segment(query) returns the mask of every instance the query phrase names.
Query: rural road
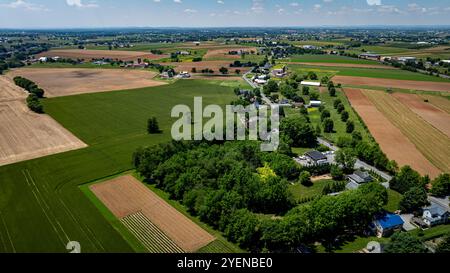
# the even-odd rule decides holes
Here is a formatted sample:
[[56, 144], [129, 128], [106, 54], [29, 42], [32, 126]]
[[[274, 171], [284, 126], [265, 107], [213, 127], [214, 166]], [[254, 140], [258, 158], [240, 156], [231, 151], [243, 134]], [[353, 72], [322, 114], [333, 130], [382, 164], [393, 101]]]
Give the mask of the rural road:
[[[373, 171], [374, 172], [379, 175], [388, 182], [390, 182], [393, 178], [393, 177], [385, 172], [382, 171], [373, 166], [370, 165], [358, 159], [357, 160], [354, 167], [357, 169], [362, 168]], [[321, 138], [318, 138], [318, 142], [323, 145], [334, 151], [338, 151], [340, 149], [336, 146], [335, 146], [331, 143]]]
[[[291, 107], [291, 104], [276, 104], [272, 103], [270, 99], [261, 91], [261, 96], [263, 101], [268, 105], [274, 106], [278, 105], [280, 107]], [[252, 69], [250, 70], [244, 74], [243, 75], [243, 79], [253, 88], [258, 88], [260, 87], [249, 79], [248, 80], [247, 75], [254, 69]]]

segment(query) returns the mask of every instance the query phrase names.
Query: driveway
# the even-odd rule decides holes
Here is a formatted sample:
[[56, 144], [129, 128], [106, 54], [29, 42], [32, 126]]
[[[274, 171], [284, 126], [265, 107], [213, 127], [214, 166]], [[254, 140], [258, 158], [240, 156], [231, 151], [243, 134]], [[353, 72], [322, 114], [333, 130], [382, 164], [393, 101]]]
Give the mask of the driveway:
[[411, 219], [412, 219], [414, 215], [412, 214], [401, 214], [400, 216], [403, 221], [404, 221], [403, 228], [406, 231], [410, 231], [416, 229], [418, 228], [412, 224], [411, 223]]

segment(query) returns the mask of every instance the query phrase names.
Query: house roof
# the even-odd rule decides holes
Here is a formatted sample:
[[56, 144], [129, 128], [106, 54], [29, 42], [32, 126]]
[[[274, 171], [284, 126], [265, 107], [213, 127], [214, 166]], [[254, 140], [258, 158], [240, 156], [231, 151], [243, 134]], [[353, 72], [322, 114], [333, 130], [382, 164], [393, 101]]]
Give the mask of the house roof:
[[404, 224], [404, 222], [399, 215], [388, 213], [386, 213], [376, 218], [376, 221], [380, 227], [381, 226], [383, 229], [387, 229], [399, 226]]
[[368, 172], [365, 172], [358, 170], [352, 174], [348, 176], [350, 179], [358, 183], [363, 183], [372, 181], [372, 178]]
[[424, 209], [430, 211], [431, 215], [434, 217], [442, 216], [446, 214], [447, 212], [444, 208], [435, 203], [432, 203], [432, 205]]
[[352, 190], [357, 189], [360, 185], [357, 183], [353, 181], [350, 181], [350, 182], [346, 184], [346, 189]]
[[304, 154], [309, 157], [315, 161], [324, 160], [328, 158], [323, 154], [321, 152], [317, 151], [313, 150], [315, 151], [310, 151]]

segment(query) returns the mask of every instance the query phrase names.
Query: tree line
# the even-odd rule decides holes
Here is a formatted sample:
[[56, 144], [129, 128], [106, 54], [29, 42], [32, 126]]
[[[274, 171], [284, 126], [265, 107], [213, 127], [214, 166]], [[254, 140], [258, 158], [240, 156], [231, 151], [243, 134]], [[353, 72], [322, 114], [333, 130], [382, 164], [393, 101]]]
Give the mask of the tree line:
[[26, 100], [29, 109], [37, 113], [43, 113], [44, 111], [43, 106], [40, 101], [39, 99], [44, 97], [44, 90], [41, 88], [34, 82], [28, 79], [18, 76], [17, 76], [13, 79], [16, 85], [24, 89], [29, 92], [29, 95]]

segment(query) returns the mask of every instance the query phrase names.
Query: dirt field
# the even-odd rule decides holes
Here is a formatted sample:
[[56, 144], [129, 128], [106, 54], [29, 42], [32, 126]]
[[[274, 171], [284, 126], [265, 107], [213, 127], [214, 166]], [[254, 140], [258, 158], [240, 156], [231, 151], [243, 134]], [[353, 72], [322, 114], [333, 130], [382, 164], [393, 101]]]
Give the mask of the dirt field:
[[351, 104], [362, 118], [373, 136], [383, 151], [391, 160], [395, 160], [400, 166], [409, 165], [422, 174], [428, 174], [433, 177], [437, 176], [440, 172], [438, 168], [431, 164], [409, 139], [395, 126], [375, 106], [363, 93], [360, 89], [345, 88], [345, 92]]
[[424, 100], [428, 100], [429, 102], [430, 103], [436, 107], [444, 111], [449, 114], [450, 114], [450, 99], [440, 96], [428, 95], [420, 95]]
[[9, 78], [0, 75], [0, 102], [12, 101], [20, 99], [24, 99], [27, 97], [28, 93], [23, 89], [15, 85], [13, 81], [12, 82]]
[[417, 81], [401, 80], [383, 79], [362, 77], [338, 76], [334, 76], [332, 80], [336, 83], [347, 84], [351, 85], [372, 86], [377, 86], [389, 88], [397, 88], [413, 90], [433, 91], [437, 91], [450, 92], [450, 83], [444, 82], [435, 82]]
[[29, 111], [24, 101], [25, 97], [22, 91], [15, 88], [10, 88], [12, 83], [3, 76], [0, 76], [0, 92], [9, 94], [9, 97], [1, 96], [0, 99], [0, 166], [36, 158], [86, 147], [87, 145], [77, 138], [48, 115], [37, 114]]
[[143, 59], [155, 60], [169, 57], [169, 55], [156, 55], [148, 52], [130, 51], [101, 50], [92, 50], [70, 49], [55, 49], [45, 52], [41, 53], [36, 56], [37, 58], [42, 57], [57, 57], [75, 59], [81, 59], [88, 60], [105, 58], [114, 59], [125, 61], [134, 61], [140, 59], [145, 60]]
[[372, 91], [364, 90], [363, 92], [368, 98], [387, 119], [403, 133], [432, 164], [444, 172], [450, 172], [450, 158], [449, 154], [450, 148], [450, 139], [443, 133], [432, 126], [421, 118], [406, 106], [404, 105], [393, 96], [381, 91]]
[[323, 63], [311, 62], [313, 63], [307, 62], [286, 62], [287, 64], [315, 66], [330, 67], [344, 67], [363, 68], [374, 68], [391, 69], [396, 69], [396, 68], [385, 65], [360, 64], [356, 64], [338, 63]]
[[194, 252], [204, 246], [216, 239], [166, 202], [140, 182], [130, 175], [120, 177], [101, 183], [90, 186], [90, 188], [95, 194], [111, 211], [117, 218], [121, 219], [133, 214], [140, 212], [146, 217], [180, 247], [187, 252]]
[[[429, 103], [425, 102], [419, 95], [412, 94], [398, 93], [394, 93], [393, 96], [411, 110], [433, 126], [445, 134], [450, 138], [450, 115]], [[449, 153], [450, 156], [450, 150]]]
[[174, 66], [175, 71], [178, 72], [182, 71], [186, 71], [190, 73], [192, 69], [194, 66], [199, 74], [203, 68], [204, 69], [208, 68], [213, 70], [215, 75], [216, 74], [220, 74], [219, 69], [222, 67], [226, 67], [228, 70], [230, 74], [235, 74], [236, 69], [240, 70], [242, 74], [251, 69], [243, 67], [239, 68], [231, 68], [230, 65], [230, 61], [204, 61], [200, 62], [182, 62], [166, 63], [162, 63], [162, 65], [169, 66]]
[[205, 54], [204, 59], [208, 59], [221, 58], [237, 60], [241, 59], [241, 55], [229, 55], [228, 53], [231, 51], [236, 51], [243, 50], [247, 52], [251, 52], [252, 51], [257, 52], [257, 49], [253, 47], [254, 48], [249, 47], [245, 48], [246, 47], [243, 47], [239, 48], [231, 48], [215, 49], [211, 49]]
[[34, 81], [45, 90], [45, 97], [55, 97], [79, 94], [101, 92], [139, 88], [157, 86], [166, 84], [165, 82], [153, 80], [157, 73], [140, 70], [103, 69], [97, 69], [47, 68], [19, 68], [7, 74], [11, 79], [15, 76], [22, 76]]

